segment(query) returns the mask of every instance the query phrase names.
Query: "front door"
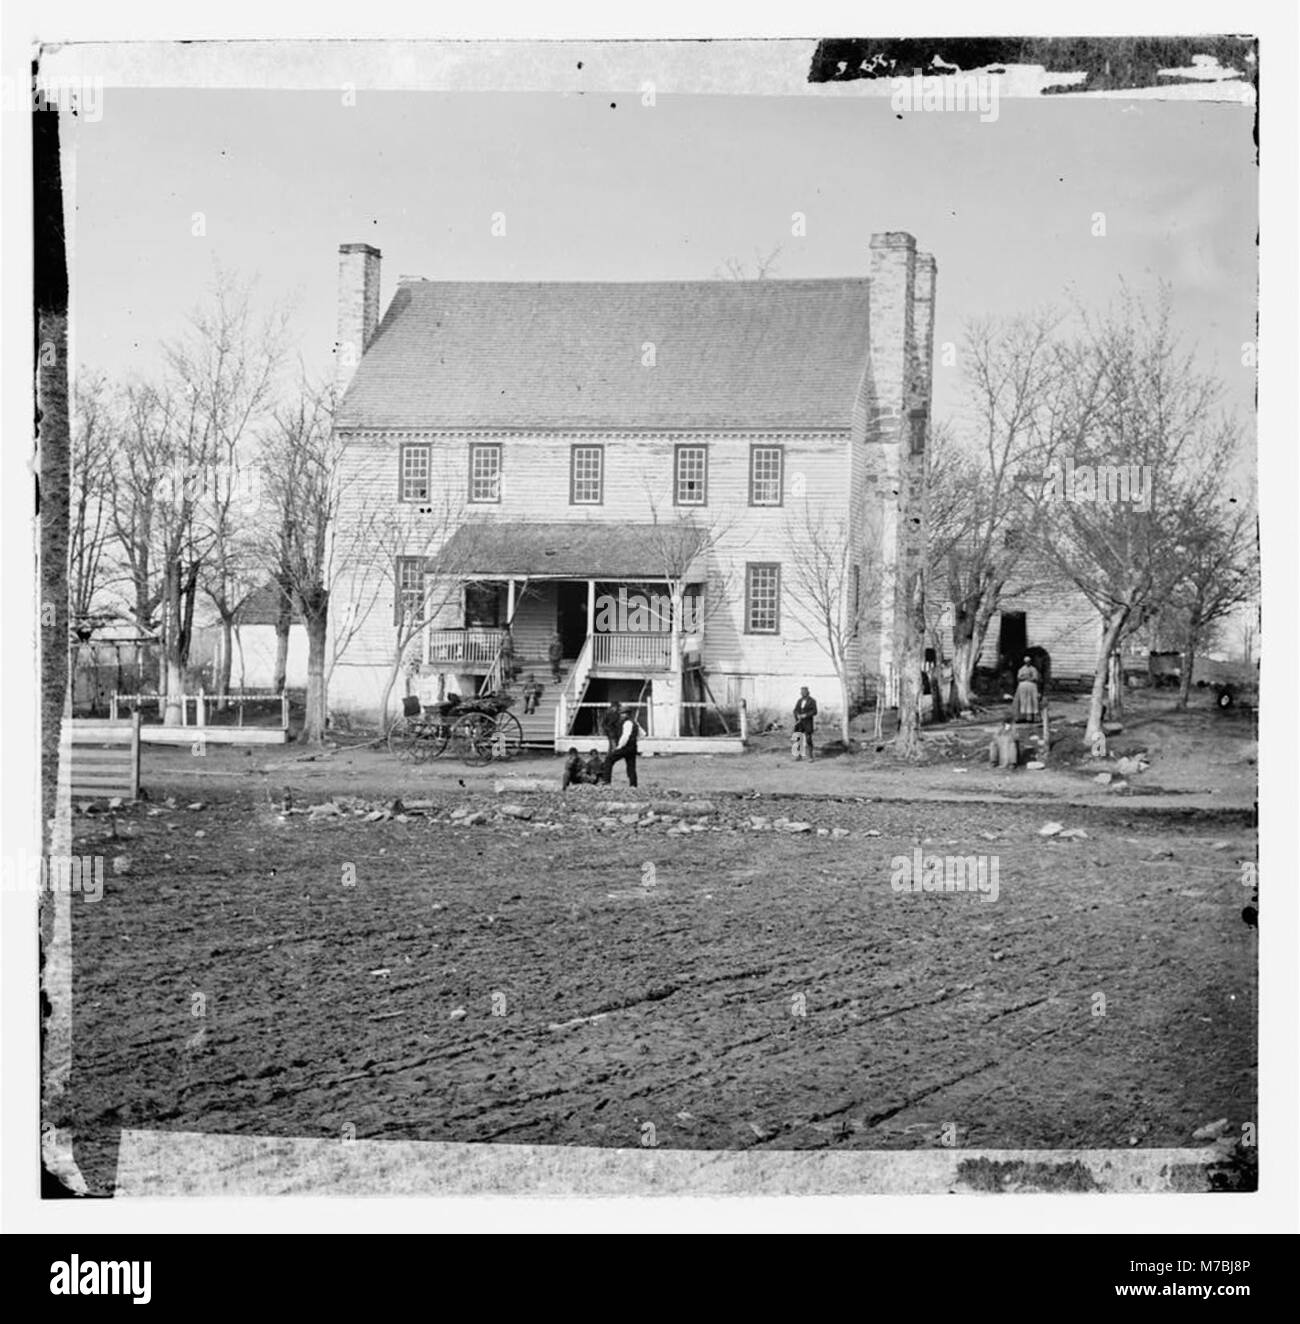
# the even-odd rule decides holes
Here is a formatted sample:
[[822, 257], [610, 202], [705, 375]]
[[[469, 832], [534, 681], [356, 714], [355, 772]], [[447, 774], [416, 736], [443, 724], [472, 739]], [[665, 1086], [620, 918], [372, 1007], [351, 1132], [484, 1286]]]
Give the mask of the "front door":
[[583, 582], [558, 582], [557, 587], [557, 629], [562, 639], [565, 659], [577, 658], [587, 637], [587, 584]]

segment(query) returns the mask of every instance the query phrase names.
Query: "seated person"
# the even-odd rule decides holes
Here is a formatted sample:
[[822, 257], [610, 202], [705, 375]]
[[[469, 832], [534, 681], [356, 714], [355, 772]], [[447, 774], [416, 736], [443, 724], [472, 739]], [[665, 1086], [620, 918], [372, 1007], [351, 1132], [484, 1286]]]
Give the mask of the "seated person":
[[545, 687], [536, 681], [535, 673], [528, 673], [523, 690], [524, 710], [526, 714], [536, 712]]
[[1010, 722], [1004, 722], [1001, 728], [988, 746], [989, 763], [994, 767], [1015, 768], [1019, 762], [1019, 745]]
[[571, 784], [584, 784], [587, 780], [586, 772], [578, 751], [575, 747], [570, 747], [567, 753], [562, 774], [562, 790], [567, 790]]
[[607, 780], [606, 773], [605, 758], [597, 749], [592, 748], [589, 752], [583, 769], [587, 780], [590, 784], [600, 784]]

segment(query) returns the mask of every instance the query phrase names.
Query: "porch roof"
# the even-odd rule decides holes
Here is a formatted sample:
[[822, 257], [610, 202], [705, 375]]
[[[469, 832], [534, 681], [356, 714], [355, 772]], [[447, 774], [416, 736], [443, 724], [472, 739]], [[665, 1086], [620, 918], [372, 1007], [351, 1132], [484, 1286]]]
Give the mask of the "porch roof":
[[700, 531], [679, 525], [485, 521], [461, 526], [431, 563], [433, 572], [466, 576], [654, 581], [673, 575], [692, 580], [692, 565], [704, 540]]

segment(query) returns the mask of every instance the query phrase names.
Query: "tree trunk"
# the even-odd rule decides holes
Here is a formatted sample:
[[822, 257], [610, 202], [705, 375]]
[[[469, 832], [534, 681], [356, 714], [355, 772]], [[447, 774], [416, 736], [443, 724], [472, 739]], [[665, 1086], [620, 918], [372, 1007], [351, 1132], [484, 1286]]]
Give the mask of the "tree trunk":
[[1181, 663], [1179, 693], [1175, 708], [1185, 710], [1188, 706], [1196, 653], [1196, 641], [1195, 634], [1189, 634], [1186, 640]]
[[846, 667], [842, 666], [837, 670], [841, 700], [840, 724], [841, 738], [846, 750], [850, 748], [851, 743], [850, 720], [850, 686]]
[[967, 711], [972, 707], [971, 682], [977, 655], [974, 651], [974, 618], [972, 614], [954, 610], [952, 671], [957, 705], [961, 711]]
[[954, 638], [954, 651], [952, 660], [953, 678], [958, 711], [969, 711], [974, 707], [973, 694], [973, 674], [982, 651], [993, 612], [992, 607], [955, 615]]
[[946, 716], [942, 677], [944, 663], [942, 645], [938, 629], [929, 632], [930, 644], [936, 658], [930, 676], [930, 687], [932, 702], [931, 719], [932, 723], [946, 722]]
[[221, 622], [221, 660], [217, 678], [218, 694], [218, 711], [224, 712], [229, 706], [227, 696], [229, 692], [232, 669], [233, 632], [232, 621], [229, 616], [223, 616]]
[[277, 694], [285, 690], [287, 671], [287, 663], [292, 617], [292, 607], [286, 595], [282, 595], [275, 623], [276, 641], [276, 649], [273, 679], [273, 688]]
[[167, 568], [163, 598], [162, 665], [160, 679], [164, 681], [163, 692], [165, 696], [163, 721], [165, 726], [183, 726], [184, 656], [180, 641], [180, 567], [173, 563]]
[[308, 614], [306, 618], [308, 650], [306, 708], [302, 740], [307, 743], [318, 744], [325, 740], [327, 725], [327, 698], [325, 680], [325, 670], [328, 618], [325, 612]]
[[1176, 704], [1176, 709], [1185, 710], [1188, 706], [1190, 697], [1198, 639], [1200, 629], [1199, 610], [1194, 608], [1189, 614], [1180, 669], [1179, 695]]
[[403, 666], [407, 644], [402, 642], [399, 633], [398, 644], [395, 648], [393, 661], [385, 680], [380, 701], [379, 711], [381, 730], [387, 731], [391, 720], [389, 712], [389, 703]]
[[166, 648], [165, 675], [166, 680], [164, 722], [165, 726], [183, 726], [183, 707], [184, 667], [170, 642]]
[[1110, 659], [1129, 614], [1128, 608], [1123, 608], [1106, 621], [1094, 675], [1084, 740], [1089, 746], [1104, 734], [1102, 713], [1110, 666]]

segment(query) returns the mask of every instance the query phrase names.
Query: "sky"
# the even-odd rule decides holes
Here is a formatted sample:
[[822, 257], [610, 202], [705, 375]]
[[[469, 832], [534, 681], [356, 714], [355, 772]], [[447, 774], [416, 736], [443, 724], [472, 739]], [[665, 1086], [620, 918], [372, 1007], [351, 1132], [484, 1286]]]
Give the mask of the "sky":
[[[335, 332], [338, 244], [368, 241], [383, 250], [382, 305], [386, 308], [400, 274], [448, 279], [708, 279], [731, 257], [747, 263], [779, 246], [776, 278], [868, 275], [871, 233], [907, 229], [938, 261], [936, 344], [960, 343], [964, 320], [1078, 301], [1099, 308], [1126, 283], [1144, 293], [1169, 282], [1175, 323], [1206, 369], [1224, 378], [1227, 401], [1253, 429], [1254, 372], [1242, 364], [1242, 346], [1255, 336], [1257, 197], [1251, 107], [1203, 102], [1075, 98], [1002, 98], [992, 123], [971, 112], [895, 114], [886, 97], [658, 95], [649, 107], [634, 93], [356, 92], [353, 105], [337, 91], [109, 90], [97, 122], [65, 121], [65, 195], [70, 206], [73, 353], [77, 361], [118, 376], [156, 371], [159, 341], [176, 334], [211, 282], [214, 261], [256, 281], [259, 302], [291, 301], [291, 347], [314, 371], [326, 372]], [[935, 358], [935, 416], [942, 419], [960, 400], [960, 368]], [[806, 235], [791, 234], [796, 211], [806, 217]], [[491, 233], [497, 212], [505, 212], [505, 235]]]

